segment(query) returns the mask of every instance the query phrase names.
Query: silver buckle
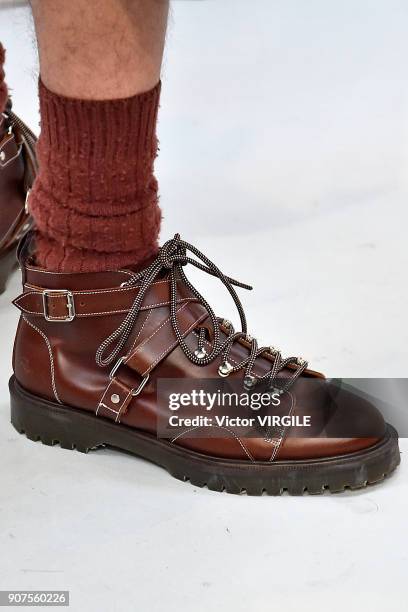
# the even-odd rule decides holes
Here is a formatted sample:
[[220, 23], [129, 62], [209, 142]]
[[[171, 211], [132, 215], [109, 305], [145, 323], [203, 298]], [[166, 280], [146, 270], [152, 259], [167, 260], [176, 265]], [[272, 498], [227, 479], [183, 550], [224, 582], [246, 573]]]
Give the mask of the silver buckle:
[[[72, 321], [75, 317], [75, 310], [74, 297], [72, 291], [60, 289], [56, 290], [51, 290], [47, 289], [42, 291], [43, 307], [43, 311], [44, 317], [47, 321], [54, 322], [59, 322], [63, 323]], [[47, 299], [49, 295], [65, 295], [66, 298], [67, 316], [63, 318], [50, 316], [48, 312], [48, 303]]]
[[[131, 392], [132, 396], [135, 397], [140, 394], [143, 389], [149, 380], [151, 374], [147, 374], [142, 380], [137, 388], [133, 388]], [[127, 357], [123, 356], [118, 359], [118, 360], [111, 371], [109, 375], [109, 379], [112, 380], [115, 376], [116, 373], [119, 368], [124, 362], [126, 358]]]
[[135, 397], [139, 395], [149, 380], [150, 375], [148, 373], [142, 380], [140, 384], [137, 388], [132, 389], [132, 396]]
[[125, 358], [124, 356], [121, 356], [114, 366], [111, 371], [109, 375], [109, 379], [112, 380], [121, 364], [124, 362]]

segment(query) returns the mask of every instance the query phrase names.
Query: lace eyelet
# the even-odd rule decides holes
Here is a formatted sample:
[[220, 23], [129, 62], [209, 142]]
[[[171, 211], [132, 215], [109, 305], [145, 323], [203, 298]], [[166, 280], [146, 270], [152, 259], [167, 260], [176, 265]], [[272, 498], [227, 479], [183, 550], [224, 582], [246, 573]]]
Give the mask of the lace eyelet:
[[248, 375], [244, 377], [244, 385], [245, 389], [249, 390], [255, 387], [257, 383], [257, 381], [256, 377], [251, 375]]
[[224, 377], [228, 377], [231, 372], [232, 372], [233, 368], [233, 366], [227, 361], [225, 361], [219, 366], [218, 371], [219, 376]]
[[201, 349], [199, 348], [196, 349], [194, 353], [194, 354], [197, 358], [202, 359], [207, 356], [207, 352], [205, 348], [203, 346]]

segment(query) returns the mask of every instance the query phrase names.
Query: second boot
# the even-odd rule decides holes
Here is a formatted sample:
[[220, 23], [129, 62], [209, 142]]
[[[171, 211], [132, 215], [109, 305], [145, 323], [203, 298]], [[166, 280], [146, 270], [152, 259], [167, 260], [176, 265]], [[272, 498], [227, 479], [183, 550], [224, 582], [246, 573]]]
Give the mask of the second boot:
[[0, 114], [0, 294], [4, 292], [9, 276], [18, 265], [16, 256], [17, 246], [20, 239], [30, 228], [32, 223], [26, 203], [28, 193], [34, 181], [37, 171], [37, 163], [35, 149], [36, 137], [33, 133], [12, 110], [10, 100], [4, 112]]

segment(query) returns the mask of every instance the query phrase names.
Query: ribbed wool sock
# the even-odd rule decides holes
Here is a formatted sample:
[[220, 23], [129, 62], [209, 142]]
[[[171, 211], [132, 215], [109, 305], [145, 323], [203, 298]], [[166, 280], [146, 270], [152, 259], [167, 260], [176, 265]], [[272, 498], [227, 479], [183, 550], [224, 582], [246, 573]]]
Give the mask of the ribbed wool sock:
[[5, 50], [0, 42], [0, 113], [4, 111], [6, 104], [8, 96], [8, 92], [7, 87], [5, 81], [4, 65], [5, 59]]
[[35, 245], [37, 265], [53, 271], [77, 272], [110, 270], [141, 264], [157, 253], [161, 214], [158, 204], [158, 185], [153, 173], [154, 160], [157, 153], [156, 125], [160, 94], [160, 83], [152, 90], [130, 98], [105, 101], [91, 101], [66, 98], [50, 92], [41, 81], [39, 86], [41, 121], [41, 133], [38, 143], [39, 172], [29, 199], [29, 207], [37, 228]]

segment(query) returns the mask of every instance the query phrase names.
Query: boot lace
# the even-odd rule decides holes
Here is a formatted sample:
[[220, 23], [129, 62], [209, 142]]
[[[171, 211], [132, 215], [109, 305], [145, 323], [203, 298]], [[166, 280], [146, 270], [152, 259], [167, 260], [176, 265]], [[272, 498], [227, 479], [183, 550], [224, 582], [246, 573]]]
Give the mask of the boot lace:
[[[139, 286], [139, 291], [127, 315], [118, 328], [102, 342], [96, 353], [96, 363], [102, 368], [117, 360], [131, 333], [149, 288], [163, 270], [168, 271], [170, 278], [170, 318], [173, 329], [183, 353], [196, 366], [207, 366], [221, 355], [223, 361], [218, 370], [219, 376], [228, 376], [245, 368], [244, 385], [249, 390], [262, 380], [281, 393], [285, 392], [297, 379], [308, 366], [304, 359], [297, 357], [283, 358], [280, 351], [274, 347], [259, 347], [256, 339], [248, 335], [245, 311], [233, 286], [251, 290], [252, 287], [227, 276], [195, 246], [183, 240], [176, 234], [173, 239], [166, 242], [161, 248], [156, 259], [145, 269], [133, 275], [123, 286]], [[198, 345], [196, 350], [192, 351], [185, 341], [181, 332], [177, 316], [177, 284], [180, 279], [206, 310], [212, 325], [213, 335], [210, 352], [205, 349], [205, 328], [198, 328]], [[218, 319], [209, 304], [187, 277], [183, 269], [188, 263], [204, 272], [219, 279], [230, 293], [239, 314], [241, 330], [237, 332], [229, 321]], [[232, 365], [229, 360], [230, 352], [234, 343], [243, 339], [249, 347], [249, 355], [240, 362]], [[262, 376], [254, 376], [253, 369], [257, 358], [268, 355], [273, 357], [270, 370]], [[289, 366], [294, 372], [285, 382], [285, 386], [279, 388], [277, 382], [278, 373]], [[221, 325], [226, 331], [226, 339], [221, 338]], [[196, 256], [192, 258], [188, 253]]]

